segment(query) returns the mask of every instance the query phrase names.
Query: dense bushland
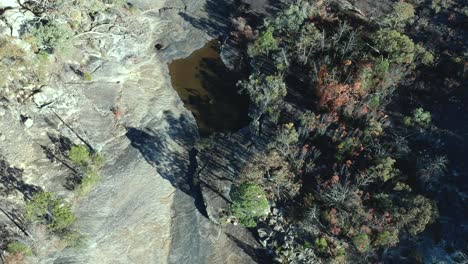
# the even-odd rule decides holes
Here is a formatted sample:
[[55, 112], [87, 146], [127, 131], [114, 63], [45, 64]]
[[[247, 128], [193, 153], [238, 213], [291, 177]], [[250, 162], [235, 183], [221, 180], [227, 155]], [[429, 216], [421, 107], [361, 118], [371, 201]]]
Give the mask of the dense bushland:
[[[438, 208], [435, 202], [424, 195], [416, 182], [418, 174], [408, 163], [415, 155], [407, 138], [410, 133], [426, 134], [435, 129], [431, 121], [431, 113], [421, 108], [415, 108], [408, 112], [399, 113], [391, 112], [388, 107], [402, 83], [408, 84], [419, 69], [432, 67], [437, 59], [433, 52], [405, 34], [405, 26], [412, 23], [415, 16], [415, 7], [412, 3], [396, 2], [389, 13], [377, 20], [359, 20], [346, 14], [329, 12], [327, 6], [310, 1], [300, 1], [295, 4], [286, 4], [280, 12], [257, 27], [250, 25], [248, 19], [241, 17], [234, 19], [235, 31], [233, 35], [245, 50], [246, 67], [250, 69], [250, 79], [239, 82], [240, 90], [251, 97], [250, 116], [253, 121], [250, 127], [253, 138], [261, 135], [262, 128], [275, 129], [276, 138], [271, 139], [268, 150], [253, 158], [240, 174], [239, 187], [251, 182], [262, 188], [271, 205], [280, 209], [290, 227], [285, 229], [284, 240], [294, 228], [302, 231], [293, 234], [294, 242], [278, 240], [267, 245], [277, 260], [286, 263], [351, 263], [376, 261], [381, 249], [395, 246], [402, 237], [408, 238], [416, 236], [437, 219]], [[268, 224], [268, 217], [251, 214], [247, 224], [263, 230]], [[436, 174], [445, 170], [446, 158], [433, 156], [431, 160]], [[238, 200], [234, 198], [232, 209], [236, 217], [239, 205]], [[239, 221], [244, 225], [245, 216]]]

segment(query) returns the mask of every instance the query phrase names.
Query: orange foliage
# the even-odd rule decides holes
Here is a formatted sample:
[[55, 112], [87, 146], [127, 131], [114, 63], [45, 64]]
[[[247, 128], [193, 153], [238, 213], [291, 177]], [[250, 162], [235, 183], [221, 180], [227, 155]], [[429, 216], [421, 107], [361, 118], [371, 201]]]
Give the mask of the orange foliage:
[[335, 81], [328, 81], [327, 79], [329, 75], [328, 70], [326, 64], [320, 68], [317, 79], [318, 88], [317, 90], [317, 94], [319, 98], [318, 104], [320, 108], [325, 109], [331, 111], [337, 111], [345, 105], [352, 103], [358, 99], [363, 93], [361, 86], [361, 80], [356, 80], [353, 85], [347, 84], [339, 83]]

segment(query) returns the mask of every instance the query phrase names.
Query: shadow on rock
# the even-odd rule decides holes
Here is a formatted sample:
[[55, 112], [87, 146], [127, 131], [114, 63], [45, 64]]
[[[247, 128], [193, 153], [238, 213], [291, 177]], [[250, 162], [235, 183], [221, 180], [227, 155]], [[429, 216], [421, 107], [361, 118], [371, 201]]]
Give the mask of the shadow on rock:
[[14, 167], [10, 167], [9, 163], [2, 159], [0, 159], [0, 194], [11, 194], [12, 191], [16, 190], [20, 192], [24, 195], [24, 199], [27, 200], [31, 199], [34, 193], [41, 191], [40, 187], [26, 183], [21, 179], [22, 177], [23, 170]]
[[195, 27], [206, 32], [211, 36], [215, 37], [221, 35], [226, 34], [230, 27], [230, 12], [235, 9], [235, 1], [231, 0], [207, 0], [203, 8], [206, 15], [202, 17], [198, 16], [194, 14], [181, 12], [179, 14], [182, 18], [191, 24]]
[[240, 248], [253, 259], [256, 263], [263, 264], [272, 263], [272, 259], [271, 258], [264, 249], [256, 248], [244, 242], [232, 235], [228, 234], [226, 235]]
[[126, 136], [130, 140], [133, 147], [140, 151], [146, 161], [156, 168], [157, 172], [165, 179], [169, 181], [174, 187], [195, 198], [195, 203], [200, 212], [206, 215], [203, 204], [201, 202], [201, 195], [198, 187], [194, 186], [193, 177], [197, 166], [195, 157], [197, 153], [192, 149], [198, 137], [197, 128], [193, 119], [183, 114], [177, 118], [170, 112], [165, 112], [164, 117], [165, 127], [156, 132], [150, 129], [128, 128]]

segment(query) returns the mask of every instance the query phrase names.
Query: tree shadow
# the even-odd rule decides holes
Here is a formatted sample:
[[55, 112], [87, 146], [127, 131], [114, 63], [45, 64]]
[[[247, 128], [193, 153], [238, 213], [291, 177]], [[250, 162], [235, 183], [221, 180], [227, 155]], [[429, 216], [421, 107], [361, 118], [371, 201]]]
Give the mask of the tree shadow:
[[212, 37], [216, 37], [228, 35], [229, 31], [231, 28], [231, 23], [230, 18], [238, 12], [239, 7], [244, 6], [260, 16], [261, 15], [272, 16], [279, 11], [279, 6], [283, 5], [281, 0], [207, 0], [202, 10], [205, 14], [203, 17], [198, 14], [184, 12], [180, 12], [179, 15], [193, 26], [205, 32]]
[[[197, 152], [193, 148], [198, 137], [197, 128], [193, 121], [187, 114], [181, 114], [179, 117], [175, 117], [172, 112], [166, 111], [164, 114], [164, 119], [167, 124], [165, 132], [157, 132], [147, 128], [143, 129], [128, 127], [126, 136], [130, 141], [132, 146], [138, 150], [149, 164], [156, 168], [157, 173], [170, 182], [174, 187], [195, 198], [195, 204], [200, 213], [206, 215], [205, 209], [201, 197], [201, 193], [198, 187], [194, 185], [193, 179], [197, 165], [196, 156]], [[173, 150], [179, 147], [185, 148], [183, 152]]]
[[58, 162], [60, 163], [71, 171], [71, 174], [67, 176], [65, 181], [64, 186], [67, 190], [71, 191], [75, 190], [76, 186], [80, 183], [85, 173], [86, 172], [81, 171], [79, 167], [71, 163], [69, 159], [67, 154], [73, 145], [70, 139], [62, 135], [54, 135], [49, 133], [48, 136], [52, 144], [47, 145], [40, 145], [44, 152], [47, 158], [52, 162]]
[[23, 170], [13, 167], [11, 167], [9, 163], [2, 158], [0, 158], [0, 194], [4, 194], [8, 195], [13, 193], [12, 192], [16, 190], [22, 193], [25, 200], [30, 200], [35, 193], [42, 190], [40, 187], [33, 185], [25, 183], [22, 179]]
[[272, 263], [273, 262], [272, 258], [268, 255], [266, 249], [256, 248], [244, 242], [232, 235], [228, 234], [226, 234], [231, 241], [232, 241], [248, 255], [257, 263], [262, 264]]
[[213, 37], [218, 37], [218, 36], [227, 34], [230, 27], [230, 19], [229, 19], [231, 11], [235, 9], [235, 1], [229, 0], [207, 0], [203, 8], [203, 12], [207, 13], [203, 17], [196, 14], [190, 13], [180, 12], [179, 15], [185, 20], [194, 26], [194, 27], [206, 32], [209, 35]]

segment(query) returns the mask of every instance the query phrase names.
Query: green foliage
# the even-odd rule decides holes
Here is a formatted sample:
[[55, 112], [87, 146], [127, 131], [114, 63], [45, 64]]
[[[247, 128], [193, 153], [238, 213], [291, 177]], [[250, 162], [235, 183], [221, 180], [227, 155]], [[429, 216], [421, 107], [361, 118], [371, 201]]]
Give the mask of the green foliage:
[[434, 62], [434, 55], [430, 52], [426, 51], [426, 49], [420, 45], [419, 44], [415, 46], [415, 49], [417, 57], [420, 61], [423, 64], [428, 65], [432, 65]]
[[[370, 140], [370, 139], [375, 138], [383, 134], [384, 129], [383, 128], [382, 123], [379, 122], [373, 119], [369, 121], [369, 123], [368, 128], [364, 131], [364, 135], [365, 139]], [[378, 95], [373, 97], [377, 97], [378, 99]]]
[[77, 165], [81, 166], [86, 172], [82, 179], [80, 184], [76, 187], [76, 191], [78, 195], [86, 195], [96, 186], [100, 179], [98, 171], [104, 161], [103, 157], [97, 153], [91, 155], [88, 150], [85, 146], [81, 145], [76, 145], [71, 148], [69, 152], [69, 157], [71, 161]]
[[48, 73], [48, 67], [50, 62], [47, 56], [46, 57], [42, 51], [35, 56], [25, 48], [24, 50], [24, 42], [17, 39], [6, 37], [0, 37], [0, 73], [3, 77], [0, 80], [0, 87], [7, 87], [13, 90], [23, 89], [26, 83], [31, 86], [39, 87], [47, 81]]
[[91, 160], [91, 156], [88, 150], [85, 146], [81, 145], [76, 145], [71, 148], [69, 152], [69, 157], [72, 162], [78, 165], [85, 166], [89, 164]]
[[9, 252], [11, 254], [21, 254], [27, 256], [32, 256], [33, 254], [33, 253], [30, 247], [23, 243], [16, 241], [14, 242], [10, 242], [7, 246], [7, 252]]
[[351, 154], [360, 144], [359, 138], [353, 137], [347, 137], [346, 139], [340, 142], [337, 146], [337, 150], [335, 154], [335, 158], [339, 161], [343, 161], [346, 157], [346, 156]]
[[363, 233], [361, 233], [356, 235], [352, 238], [352, 240], [354, 245], [358, 251], [362, 253], [367, 252], [370, 248], [370, 240], [367, 234]]
[[272, 51], [278, 49], [278, 44], [273, 34], [273, 30], [274, 31], [272, 27], [269, 27], [257, 38], [248, 53], [252, 56], [267, 55]]
[[388, 231], [384, 231], [378, 233], [375, 240], [373, 244], [377, 247], [381, 247], [388, 246], [394, 239], [393, 235]]
[[314, 247], [320, 252], [326, 252], [328, 248], [328, 244], [326, 239], [324, 238], [326, 237], [319, 237], [321, 238], [316, 238], [314, 242]]
[[244, 182], [254, 183], [262, 187], [266, 194], [269, 200], [286, 200], [294, 197], [299, 194], [301, 186], [291, 169], [286, 159], [276, 151], [268, 151], [270, 152], [260, 154], [252, 159], [241, 171], [241, 181]]
[[425, 112], [423, 108], [418, 108], [413, 111], [413, 116], [411, 117], [405, 117], [404, 120], [405, 125], [408, 126], [418, 125], [423, 127], [427, 127], [431, 124], [432, 120], [430, 112], [426, 111]]
[[374, 44], [377, 49], [378, 50], [385, 55], [389, 62], [399, 64], [409, 64], [413, 63], [415, 55], [415, 46], [412, 40], [407, 36], [395, 30], [389, 29], [381, 29], [375, 34], [374, 39]]
[[42, 50], [45, 50], [51, 53], [55, 51], [62, 50], [68, 47], [71, 43], [71, 39], [73, 36], [73, 32], [70, 28], [65, 25], [52, 23], [48, 23], [50, 24], [40, 26], [34, 29], [31, 33], [34, 37], [38, 47]]
[[238, 188], [232, 195], [232, 202], [231, 209], [233, 214], [239, 221], [243, 225], [247, 227], [252, 227], [256, 226], [258, 219], [265, 216], [269, 214], [270, 207], [267, 199], [265, 193], [260, 186], [254, 184], [246, 183], [242, 183]]
[[369, 172], [372, 176], [380, 179], [381, 181], [385, 182], [393, 178], [398, 175], [399, 171], [396, 169], [394, 167], [396, 160], [390, 157], [380, 159], [377, 163], [377, 165], [373, 166], [369, 171]]
[[[319, 263], [353, 262], [355, 254], [354, 245], [362, 254], [356, 254], [363, 257], [376, 256], [373, 251], [397, 243], [399, 234], [420, 232], [435, 218], [436, 206], [428, 200], [415, 194], [418, 190], [412, 190], [406, 181], [416, 171], [402, 162], [411, 151], [413, 139], [406, 135], [407, 129], [394, 129], [396, 125], [385, 107], [401, 79], [409, 80], [408, 76], [421, 63], [429, 65], [434, 62], [434, 56], [420, 45], [416, 45], [410, 38], [399, 31], [414, 18], [414, 7], [407, 1], [394, 1], [393, 13], [387, 17], [387, 27], [370, 33], [371, 27], [355, 27], [359, 24], [341, 17], [330, 21], [326, 10], [318, 8], [321, 16], [305, 18], [295, 4], [286, 5], [275, 20], [264, 26], [270, 34], [261, 33], [257, 43], [274, 43], [261, 51], [262, 55], [269, 55], [269, 63], [261, 64], [265, 58], [247, 58], [253, 71], [248, 81], [240, 83], [240, 87], [250, 95], [251, 103], [249, 114], [253, 121], [265, 124], [280, 120], [284, 125], [268, 126], [268, 135], [276, 135], [267, 139], [269, 150], [255, 159], [255, 166], [249, 164], [242, 169], [241, 182], [255, 185], [266, 194], [266, 200], [274, 201], [279, 209], [288, 211], [292, 197], [298, 202], [294, 207], [294, 212], [304, 210], [305, 214], [285, 214], [286, 231], [278, 231], [278, 241], [268, 242], [267, 247], [284, 258], [284, 263], [295, 263], [294, 255], [312, 253], [321, 260], [314, 262], [312, 257], [303, 262]], [[430, 117], [424, 111], [413, 114], [409, 119], [413, 125], [430, 124]], [[278, 248], [276, 242], [282, 243], [282, 234], [301, 248], [298, 252], [292, 249]], [[244, 212], [237, 217], [248, 226], [255, 226], [256, 222]], [[270, 158], [267, 152], [274, 152], [281, 158]], [[272, 67], [279, 61], [284, 62], [281, 69]], [[288, 193], [288, 189], [294, 190], [293, 195], [277, 195], [277, 193]], [[362, 262], [371, 262], [375, 259], [362, 259]], [[315, 238], [307, 243], [303, 242], [311, 237]], [[291, 92], [291, 96], [286, 99], [286, 92]], [[297, 225], [301, 231], [294, 233]], [[263, 37], [272, 41], [260, 41]], [[441, 171], [437, 165], [433, 171]]]
[[294, 4], [290, 4], [288, 8], [280, 12], [276, 17], [273, 24], [275, 29], [281, 31], [285, 32], [291, 34], [289, 33], [297, 32], [300, 28], [307, 16], [308, 9]]
[[415, 15], [415, 10], [413, 5], [409, 3], [403, 2], [395, 2], [393, 5], [393, 9], [392, 13], [387, 16], [384, 20], [384, 24], [385, 24], [392, 27], [398, 27], [403, 26], [411, 20]]
[[360, 74], [360, 79], [362, 83], [361, 87], [367, 91], [371, 90], [375, 90], [380, 83], [384, 82], [387, 77], [390, 65], [390, 62], [386, 59], [381, 58], [376, 60], [376, 61], [372, 67], [367, 67], [363, 68]]
[[260, 75], [251, 75], [248, 81], [241, 82], [240, 84], [241, 91], [245, 91], [250, 96], [251, 102], [251, 118], [255, 119], [262, 115], [262, 114], [266, 113], [273, 117], [278, 114], [278, 110], [279, 104], [286, 95], [287, 93], [287, 89], [282, 77], [281, 76], [273, 75], [266, 76]]
[[282, 126], [282, 128], [277, 131], [276, 138], [275, 142], [271, 146], [275, 148], [284, 156], [288, 156], [291, 152], [291, 146], [293, 146], [298, 142], [299, 136], [295, 128], [294, 129], [294, 124], [290, 123]]
[[402, 182], [397, 182], [395, 185], [393, 190], [396, 191], [411, 192], [411, 190], [412, 190], [410, 186]]
[[320, 46], [320, 40], [322, 37], [322, 33], [316, 28], [314, 24], [310, 23], [305, 25], [300, 32], [300, 36], [298, 40], [294, 39], [290, 39], [293, 41], [296, 48], [296, 52], [299, 60], [305, 64], [306, 64], [310, 56], [313, 51]]
[[449, 7], [453, 5], [453, 1], [451, 0], [432, 0], [431, 4], [431, 8], [436, 12], [434, 13], [438, 13], [444, 9], [448, 9]]
[[93, 80], [93, 79], [92, 75], [88, 72], [84, 72], [83, 75], [83, 77], [82, 77], [84, 80], [89, 82]]
[[35, 194], [31, 201], [28, 201], [26, 205], [26, 218], [30, 221], [45, 224], [50, 231], [60, 233], [71, 226], [75, 221], [75, 216], [73, 212], [69, 203], [60, 198], [56, 197], [53, 193], [47, 192], [40, 192]]
[[424, 230], [426, 226], [434, 221], [438, 215], [437, 207], [435, 205], [432, 201], [420, 195], [415, 196], [417, 197], [409, 197], [404, 199], [404, 207], [400, 208], [396, 215], [399, 225], [406, 228], [410, 234], [414, 236], [420, 233]]
[[99, 174], [95, 171], [91, 170], [89, 170], [86, 174], [81, 180], [80, 184], [77, 186], [76, 191], [79, 196], [83, 196], [88, 194], [99, 182], [100, 178]]

